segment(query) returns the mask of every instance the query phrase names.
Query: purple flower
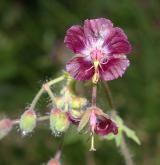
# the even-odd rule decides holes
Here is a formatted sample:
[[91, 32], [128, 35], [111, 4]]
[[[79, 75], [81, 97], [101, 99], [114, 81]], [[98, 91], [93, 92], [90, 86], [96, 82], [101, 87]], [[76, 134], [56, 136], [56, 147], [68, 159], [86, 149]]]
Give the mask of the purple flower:
[[77, 80], [81, 81], [82, 80], [91, 80], [96, 84], [100, 77], [103, 80], [107, 81], [115, 79], [122, 76], [126, 69], [129, 65], [129, 61], [125, 54], [131, 53], [131, 46], [126, 35], [125, 34], [122, 29], [113, 26], [112, 22], [110, 20], [103, 18], [95, 19], [85, 20], [83, 27], [76, 25], [71, 27], [67, 32], [64, 42], [68, 48], [69, 48], [77, 55], [74, 57], [67, 63], [66, 68], [69, 73], [73, 77]]
[[91, 131], [96, 133], [96, 134], [104, 136], [105, 135], [109, 135], [107, 134], [112, 133], [116, 135], [118, 132], [118, 128], [115, 122], [112, 121], [107, 115], [102, 112], [102, 110], [96, 107], [97, 108], [92, 108], [91, 114], [90, 117], [90, 123]]
[[102, 136], [107, 135], [110, 133], [112, 133], [116, 135], [118, 132], [118, 127], [116, 123], [106, 114], [99, 108], [94, 106], [91, 107], [89, 107], [86, 111], [85, 110], [82, 116], [79, 124], [78, 129], [80, 132], [85, 126], [89, 126], [89, 130], [93, 133], [95, 133]]
[[118, 128], [116, 124], [110, 119], [108, 119], [104, 117], [101, 116], [101, 118], [97, 120], [96, 126], [94, 130], [96, 134], [102, 135], [102, 136], [106, 135], [110, 133], [112, 133], [116, 135], [118, 132]]
[[81, 119], [81, 118], [73, 115], [73, 112], [72, 114], [69, 110], [69, 112], [67, 112], [67, 114], [69, 121], [73, 124], [78, 125]]

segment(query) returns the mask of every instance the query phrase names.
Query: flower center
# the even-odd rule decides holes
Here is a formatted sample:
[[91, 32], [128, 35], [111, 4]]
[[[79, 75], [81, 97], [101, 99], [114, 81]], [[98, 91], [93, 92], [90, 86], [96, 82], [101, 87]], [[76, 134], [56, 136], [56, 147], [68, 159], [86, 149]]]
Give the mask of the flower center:
[[93, 61], [100, 61], [101, 59], [104, 55], [103, 51], [100, 49], [96, 49], [98, 48], [94, 49], [95, 50], [91, 51], [91, 57]]
[[100, 49], [97, 48], [93, 50], [90, 55], [91, 55], [91, 58], [93, 62], [94, 70], [94, 74], [92, 78], [92, 81], [95, 85], [98, 81], [100, 76], [99, 71], [99, 65], [101, 68], [101, 64], [100, 66], [102, 60], [104, 56], [104, 52]]

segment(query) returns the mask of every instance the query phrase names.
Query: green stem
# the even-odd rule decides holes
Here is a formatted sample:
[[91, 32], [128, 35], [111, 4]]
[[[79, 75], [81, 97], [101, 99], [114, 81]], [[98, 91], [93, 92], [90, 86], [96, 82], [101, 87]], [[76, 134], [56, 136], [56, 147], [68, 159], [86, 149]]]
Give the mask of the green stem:
[[[36, 95], [33, 100], [30, 107], [31, 109], [35, 109], [35, 107], [38, 101], [44, 92], [46, 92], [46, 91], [43, 87], [42, 85], [42, 87]], [[63, 75], [59, 77], [46, 83], [48, 86], [50, 90], [50, 86], [51, 86], [62, 81], [63, 79], [64, 81], [65, 75]], [[49, 91], [49, 93], [48, 93], [52, 100], [52, 102], [55, 101], [51, 98], [54, 98], [53, 94], [50, 94], [53, 92]]]
[[97, 85], [94, 84], [92, 88], [92, 106], [96, 106], [96, 102], [97, 94]]
[[61, 76], [46, 83], [50, 86], [51, 86], [62, 81], [63, 81], [66, 76], [64, 75]]
[[86, 155], [87, 165], [96, 165], [94, 158], [93, 152], [87, 152]]
[[45, 89], [41, 88], [34, 98], [31, 104], [30, 108], [33, 109], [34, 109], [38, 101], [42, 94], [43, 94], [44, 90]]
[[[120, 149], [122, 154], [124, 157], [126, 164], [127, 165], [134, 165], [134, 164], [130, 151], [128, 147], [125, 139], [124, 134], [122, 134], [122, 141], [120, 145]], [[117, 114], [116, 112], [115, 107], [113, 100], [111, 91], [108, 85], [108, 84], [103, 82], [103, 86], [106, 94], [106, 97], [108, 101], [109, 105], [112, 110], [112, 114], [113, 118], [117, 119], [116, 118]]]
[[56, 106], [56, 103], [55, 98], [52, 91], [51, 91], [50, 87], [48, 87], [47, 92], [51, 100], [52, 104]]
[[[47, 115], [39, 117], [37, 119], [38, 122], [45, 121], [49, 119], [49, 116]], [[14, 125], [18, 125], [20, 123], [20, 119], [14, 119], [16, 120], [12, 120], [12, 124]]]

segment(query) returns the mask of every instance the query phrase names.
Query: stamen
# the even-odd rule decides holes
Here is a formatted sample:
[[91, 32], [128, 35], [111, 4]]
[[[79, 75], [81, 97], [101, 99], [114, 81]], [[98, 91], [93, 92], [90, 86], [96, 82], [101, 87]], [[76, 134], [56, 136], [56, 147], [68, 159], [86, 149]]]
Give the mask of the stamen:
[[99, 65], [99, 62], [100, 61], [96, 60], [92, 63], [94, 63], [95, 71], [97, 69]]
[[87, 72], [91, 70], [94, 66], [93, 66], [88, 69], [84, 71]]
[[101, 70], [102, 70], [103, 73], [104, 71], [102, 67], [101, 64], [99, 65]]
[[99, 79], [99, 72], [98, 69], [96, 73], [96, 70], [92, 78], [92, 82], [95, 84], [97, 84], [97, 83]]
[[106, 62], [101, 62], [101, 64], [107, 64], [108, 63], [108, 59]]
[[100, 64], [98, 60], [96, 60], [92, 63], [94, 64], [95, 72], [92, 78], [92, 82], [95, 84], [97, 84], [97, 83], [99, 79], [99, 68], [98, 70], [99, 64]]
[[91, 144], [90, 151], [96, 151], [94, 144], [94, 134], [92, 134], [91, 137]]

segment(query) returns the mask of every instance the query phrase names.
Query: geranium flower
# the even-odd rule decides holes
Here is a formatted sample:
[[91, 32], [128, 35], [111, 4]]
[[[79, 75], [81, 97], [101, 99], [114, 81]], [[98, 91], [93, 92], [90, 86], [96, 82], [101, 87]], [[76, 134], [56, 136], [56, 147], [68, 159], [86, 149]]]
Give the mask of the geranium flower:
[[90, 151], [94, 151], [96, 150], [94, 146], [94, 135], [95, 133], [102, 136], [107, 135], [111, 133], [113, 133], [115, 136], [118, 132], [118, 127], [114, 121], [106, 114], [99, 108], [95, 106], [91, 106], [93, 107], [89, 107], [83, 114], [81, 118], [80, 122], [78, 126], [78, 131], [81, 131], [84, 127], [88, 126], [90, 134], [91, 134], [91, 144]]
[[103, 18], [98, 19], [84, 20], [84, 26], [75, 25], [68, 29], [64, 42], [68, 48], [69, 48], [77, 55], [71, 59], [66, 65], [66, 69], [74, 79], [81, 81], [82, 80], [88, 80], [92, 79], [93, 82], [96, 83], [98, 82], [99, 78], [106, 81], [112, 80], [122, 76], [125, 71], [129, 65], [129, 61], [125, 54], [131, 53], [131, 46], [129, 42], [127, 37], [121, 28], [114, 27], [111, 21], [107, 19]]
[[106, 118], [102, 116], [99, 116], [97, 119], [96, 125], [94, 130], [96, 134], [102, 135], [102, 136], [106, 135], [110, 133], [112, 133], [116, 135], [118, 132], [118, 128], [116, 124], [110, 119]]
[[97, 107], [91, 106], [93, 107], [89, 107], [84, 113], [81, 118], [81, 121], [80, 121], [78, 130], [80, 131], [81, 130], [87, 125], [89, 125], [89, 129], [92, 133], [96, 133], [96, 134], [104, 136], [105, 135], [109, 135], [107, 134], [112, 133], [116, 135], [118, 132], [118, 127], [116, 123], [106, 114], [99, 108]]

